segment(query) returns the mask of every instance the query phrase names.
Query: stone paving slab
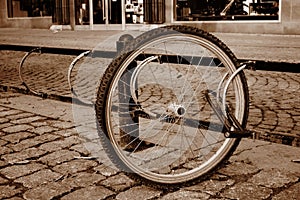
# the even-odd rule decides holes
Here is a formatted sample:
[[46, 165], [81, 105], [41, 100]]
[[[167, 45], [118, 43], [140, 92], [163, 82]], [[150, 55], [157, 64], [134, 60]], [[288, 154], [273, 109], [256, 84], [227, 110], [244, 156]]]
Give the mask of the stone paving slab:
[[[85, 137], [81, 137], [76, 128], [77, 123], [73, 117], [71, 104], [17, 93], [0, 92], [0, 101], [1, 121], [0, 126], [0, 199], [7, 199], [134, 199], [220, 199], [297, 199], [300, 191], [300, 164], [290, 161], [300, 156], [300, 148], [256, 140], [244, 139], [226, 165], [220, 169], [209, 178], [195, 185], [180, 187], [174, 190], [164, 190], [141, 184], [129, 178], [122, 172], [110, 167], [103, 159], [89, 159], [92, 154], [86, 147], [89, 140]], [[97, 151], [99, 157], [105, 156], [103, 151]], [[36, 132], [36, 129], [46, 130], [40, 134]], [[20, 120], [18, 125], [13, 120]], [[51, 112], [54, 108], [56, 112]]]

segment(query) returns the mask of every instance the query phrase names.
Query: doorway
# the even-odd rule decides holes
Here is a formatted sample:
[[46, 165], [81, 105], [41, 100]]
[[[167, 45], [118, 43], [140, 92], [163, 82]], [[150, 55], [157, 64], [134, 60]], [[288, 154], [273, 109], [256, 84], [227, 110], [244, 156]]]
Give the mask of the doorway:
[[91, 26], [95, 24], [106, 24], [104, 25], [111, 24], [122, 24], [122, 2], [125, 0], [77, 0], [75, 1], [75, 5], [76, 15], [75, 13], [76, 21], [75, 19], [76, 25], [87, 25]]
[[122, 6], [121, 8], [122, 3], [121, 0], [109, 0], [109, 6], [108, 4], [109, 8], [108, 11], [109, 19], [108, 17], [109, 24], [122, 24]]

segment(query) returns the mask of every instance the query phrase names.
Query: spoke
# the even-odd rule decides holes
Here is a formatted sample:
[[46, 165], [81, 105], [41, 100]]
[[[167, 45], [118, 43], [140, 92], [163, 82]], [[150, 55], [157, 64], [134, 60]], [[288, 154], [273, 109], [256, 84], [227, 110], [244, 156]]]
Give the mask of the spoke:
[[167, 49], [166, 42], [164, 42], [164, 47], [166, 48], [164, 48], [166, 56], [167, 64], [168, 66], [169, 76], [171, 79], [171, 83], [173, 84], [171, 84], [173, 87], [173, 91], [175, 87], [175, 83], [177, 83], [178, 82], [174, 82], [173, 78], [170, 64], [169, 59], [168, 53]]
[[[169, 130], [173, 127], [174, 127], [175, 124], [170, 125], [172, 126], [168, 126], [168, 127], [163, 135], [157, 143], [156, 141], [155, 147], [162, 146], [164, 145], [159, 145], [162, 144], [162, 141], [164, 141], [165, 137], [169, 137]], [[143, 156], [142, 160], [146, 160], [145, 159], [149, 153], [147, 153]], [[165, 155], [165, 154], [167, 150], [167, 148], [164, 149], [166, 150], [162, 152], [164, 153], [160, 153], [161, 155]], [[171, 141], [168, 143], [170, 144], [173, 142]], [[166, 141], [168, 141], [167, 139]]]
[[[193, 155], [194, 158], [195, 156], [195, 155], [191, 146], [193, 143], [196, 147], [196, 143], [195, 145], [194, 141], [193, 139], [190, 145], [189, 143], [189, 147], [190, 151]], [[184, 129], [183, 130], [183, 135], [186, 135], [186, 133]], [[187, 139], [187, 137], [185, 137], [187, 143], [188, 142], [189, 142]], [[195, 140], [195, 135], [194, 138]]]
[[[183, 85], [181, 89], [180, 95], [181, 94], [178, 99], [179, 99], [179, 102], [182, 102], [183, 98], [184, 95], [186, 90], [184, 90], [185, 87], [188, 80], [188, 79], [187, 75], [188, 77], [190, 73], [189, 72], [192, 65], [192, 62], [189, 62], [188, 71], [186, 76], [185, 77]], [[194, 55], [193, 54], [191, 60], [193, 60]]]

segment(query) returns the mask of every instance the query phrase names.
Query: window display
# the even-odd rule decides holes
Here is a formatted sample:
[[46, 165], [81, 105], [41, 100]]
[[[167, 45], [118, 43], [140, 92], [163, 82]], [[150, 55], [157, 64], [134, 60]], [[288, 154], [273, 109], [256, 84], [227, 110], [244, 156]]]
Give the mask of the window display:
[[279, 4], [279, 0], [176, 0], [176, 11], [175, 15], [176, 20], [181, 21], [198, 21], [221, 20], [278, 20]]
[[143, 23], [144, 21], [144, 13], [143, 0], [126, 0], [125, 6], [126, 18], [126, 23]]
[[149, 24], [161, 24], [165, 22], [165, 16], [166, 6], [165, 8], [167, 2], [164, 1], [166, 0], [144, 0], [145, 17], [145, 22]]
[[90, 20], [90, 16], [89, 12], [90, 10], [89, 5], [90, 7], [89, 0], [75, 0], [75, 14], [76, 18], [75, 23], [81, 25], [89, 25]]
[[38, 17], [51, 16], [54, 6], [54, 0], [7, 0], [8, 16], [9, 18], [18, 17]]
[[103, 24], [121, 24], [122, 22], [122, 13], [121, 0], [75, 0], [75, 3], [76, 25], [82, 25]]

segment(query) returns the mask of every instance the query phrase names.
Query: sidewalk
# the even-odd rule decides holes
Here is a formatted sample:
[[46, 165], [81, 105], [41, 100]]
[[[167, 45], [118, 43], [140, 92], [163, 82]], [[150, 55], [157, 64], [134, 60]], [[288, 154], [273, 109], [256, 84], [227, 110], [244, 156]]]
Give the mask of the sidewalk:
[[[49, 30], [41, 29], [22, 29], [2, 28], [0, 31], [0, 44], [21, 45], [48, 47], [54, 47], [78, 49], [89, 50], [93, 49], [100, 44], [102, 50], [116, 51], [116, 42], [122, 34], [128, 33], [136, 36], [145, 31], [129, 31], [105, 30], [83, 31], [60, 31], [55, 33]], [[267, 61], [289, 63], [300, 63], [300, 35], [294, 35], [248, 34], [222, 33], [213, 33], [223, 41], [236, 55], [238, 59], [247, 60], [252, 60]]]
[[[192, 199], [241, 199], [245, 200], [262, 199], [298, 199], [300, 195], [300, 174], [299, 170], [300, 164], [290, 161], [299, 158], [300, 148], [260, 141], [254, 141], [247, 139], [243, 140], [236, 151], [227, 164], [207, 180], [192, 186], [184, 186], [172, 191], [156, 189], [139, 183], [129, 178], [122, 172], [110, 167], [106, 156], [100, 143], [97, 143], [97, 133], [95, 129], [89, 126], [93, 123], [77, 122], [72, 117], [72, 104], [16, 93], [0, 92], [0, 132], [1, 136], [0, 143], [0, 199], [38, 199], [54, 199], [71, 200], [76, 199], [80, 200], [87, 199], [130, 199], [134, 200], [147, 199], [181, 199], [185, 198]], [[89, 129], [88, 134], [80, 131], [85, 128]], [[88, 159], [95, 156], [99, 159]]]

